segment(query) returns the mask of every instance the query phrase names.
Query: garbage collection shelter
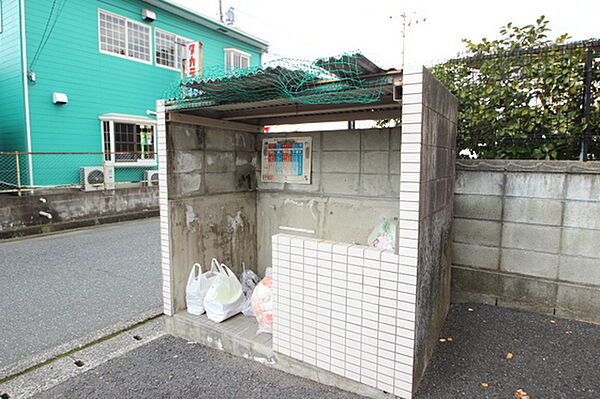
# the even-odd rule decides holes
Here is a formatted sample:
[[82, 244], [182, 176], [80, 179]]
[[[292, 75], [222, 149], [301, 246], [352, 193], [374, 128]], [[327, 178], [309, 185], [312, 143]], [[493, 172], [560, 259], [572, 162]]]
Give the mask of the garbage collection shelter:
[[[193, 98], [157, 102], [163, 292], [168, 333], [257, 360], [283, 370], [372, 397], [396, 396], [409, 399], [418, 387], [446, 316], [450, 295], [450, 254], [457, 101], [426, 68], [385, 71], [358, 54], [347, 67], [328, 68], [333, 75], [328, 79], [305, 79], [299, 71], [292, 90], [282, 84], [282, 73], [288, 79], [293, 72], [282, 68], [263, 68], [247, 75], [187, 81], [182, 90], [195, 90]], [[193, 263], [208, 265], [214, 256], [239, 274], [242, 262], [262, 275], [266, 267], [273, 267], [275, 304], [273, 334], [255, 336], [255, 320], [239, 315], [218, 325], [185, 312], [186, 281]], [[276, 133], [266, 133], [264, 126], [313, 122], [343, 121], [401, 118], [401, 127], [379, 129]], [[397, 223], [397, 240], [395, 252], [366, 247], [368, 234], [385, 219]], [[274, 89], [258, 100], [244, 95]]]

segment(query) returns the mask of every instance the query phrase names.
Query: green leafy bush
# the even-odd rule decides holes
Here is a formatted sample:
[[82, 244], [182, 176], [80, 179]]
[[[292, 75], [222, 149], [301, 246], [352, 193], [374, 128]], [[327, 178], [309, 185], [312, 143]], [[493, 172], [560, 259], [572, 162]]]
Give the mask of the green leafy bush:
[[[548, 21], [543, 15], [532, 25], [518, 27], [510, 23], [500, 29], [500, 38], [496, 40], [483, 39], [478, 43], [465, 39], [467, 57], [448, 61], [432, 68], [433, 74], [459, 99], [459, 116], [457, 138], [457, 149], [462, 157], [526, 159], [575, 159], [579, 158], [581, 136], [585, 128], [583, 116], [583, 105], [585, 74], [586, 42], [575, 45], [564, 45], [569, 36], [565, 34], [554, 40], [548, 39]], [[600, 119], [600, 107], [598, 101], [599, 73], [595, 70], [592, 98], [592, 125], [597, 126]], [[597, 142], [592, 142], [590, 149], [591, 159], [600, 159], [600, 147]]]

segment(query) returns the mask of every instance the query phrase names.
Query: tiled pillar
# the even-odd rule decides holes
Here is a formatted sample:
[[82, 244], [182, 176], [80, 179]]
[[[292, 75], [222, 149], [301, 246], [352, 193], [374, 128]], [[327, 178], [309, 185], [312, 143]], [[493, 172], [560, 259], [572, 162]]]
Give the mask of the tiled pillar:
[[171, 281], [170, 258], [170, 246], [169, 215], [167, 181], [167, 148], [166, 125], [166, 117], [164, 100], [160, 100], [156, 102], [157, 118], [157, 147], [159, 171], [159, 196], [160, 230], [161, 261], [162, 281], [163, 307], [164, 315], [173, 316], [172, 286]]
[[[452, 197], [454, 178], [456, 120], [458, 101], [425, 67], [406, 70], [403, 76], [402, 134], [400, 169], [399, 242], [399, 270], [409, 278], [415, 278], [418, 291], [415, 302], [413, 293], [401, 283], [398, 288], [398, 334], [399, 340], [404, 330], [399, 329], [405, 324], [411, 331], [404, 337], [412, 340], [414, 347], [412, 357], [412, 390], [416, 388], [423, 376], [436, 344], [448, 310], [450, 294], [450, 235], [452, 220]], [[410, 316], [416, 314], [416, 319]]]

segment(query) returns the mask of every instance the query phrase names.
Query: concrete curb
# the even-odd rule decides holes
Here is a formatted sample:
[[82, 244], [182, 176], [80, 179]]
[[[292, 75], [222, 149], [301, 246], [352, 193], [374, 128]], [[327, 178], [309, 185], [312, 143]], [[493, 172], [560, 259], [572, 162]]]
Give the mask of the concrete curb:
[[64, 235], [73, 234], [78, 232], [90, 230], [95, 229], [99, 229], [105, 227], [112, 227], [120, 225], [125, 225], [131, 223], [141, 222], [145, 219], [151, 220], [152, 219], [158, 219], [158, 216], [149, 216], [151, 217], [119, 221], [113, 222], [87, 226], [77, 227], [70, 229], [53, 231], [37, 234], [21, 236], [11, 237], [13, 238], [0, 239], [0, 244], [8, 243], [23, 240], [31, 240], [42, 239], [53, 236], [58, 235]]
[[13, 399], [26, 399], [49, 389], [64, 382], [69, 379], [93, 369], [115, 358], [123, 355], [164, 335], [165, 331], [164, 324], [164, 316], [159, 316], [158, 318], [126, 331], [120, 332], [106, 340], [94, 344], [79, 351], [59, 357], [39, 367], [35, 368], [0, 385], [0, 393], [6, 393]]
[[34, 354], [20, 361], [1, 368], [0, 369], [0, 381], [17, 375], [46, 362], [51, 362], [51, 360], [72, 351], [83, 347], [89, 344], [125, 330], [163, 314], [163, 307], [156, 307], [142, 313], [131, 319], [119, 322], [71, 341], [54, 347], [39, 353]]
[[3, 240], [34, 235], [39, 235], [93, 226], [111, 223], [128, 221], [147, 218], [155, 217], [159, 216], [159, 209], [153, 209], [136, 212], [99, 217], [55, 223], [51, 223], [40, 225], [30, 226], [13, 230], [0, 231], [0, 240]]

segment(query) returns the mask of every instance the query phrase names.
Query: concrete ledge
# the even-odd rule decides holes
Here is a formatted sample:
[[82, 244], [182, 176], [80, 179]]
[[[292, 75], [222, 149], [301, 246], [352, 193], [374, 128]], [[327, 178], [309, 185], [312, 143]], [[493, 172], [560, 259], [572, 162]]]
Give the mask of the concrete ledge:
[[13, 230], [8, 230], [0, 231], [0, 239], [6, 239], [22, 237], [33, 235], [44, 234], [61, 231], [93, 226], [102, 224], [120, 222], [159, 216], [159, 209], [152, 209], [107, 216], [103, 216], [86, 219], [75, 220], [66, 222], [50, 223], [41, 225], [29, 226], [20, 228]]
[[257, 326], [255, 318], [238, 315], [221, 323], [215, 323], [209, 320], [205, 315], [199, 316], [192, 315], [184, 311], [166, 319], [166, 333], [179, 337], [244, 358], [253, 360], [288, 373], [368, 397], [378, 399], [389, 399], [395, 396], [312, 366], [272, 351], [272, 336], [268, 334], [256, 335]]
[[600, 174], [600, 162], [558, 161], [526, 160], [474, 160], [458, 159], [456, 165], [456, 170], [485, 171], [493, 171], [500, 172], [504, 171], [517, 172], [546, 173], [555, 173]]

